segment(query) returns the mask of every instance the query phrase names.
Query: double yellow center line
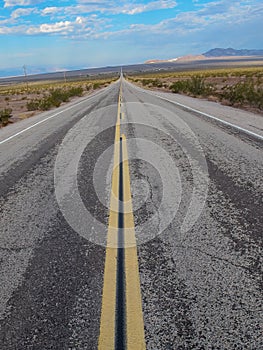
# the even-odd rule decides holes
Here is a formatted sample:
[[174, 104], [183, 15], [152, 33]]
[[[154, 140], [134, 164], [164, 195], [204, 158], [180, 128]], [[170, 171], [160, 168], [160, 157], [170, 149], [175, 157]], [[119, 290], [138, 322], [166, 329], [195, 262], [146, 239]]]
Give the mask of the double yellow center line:
[[118, 112], [116, 126], [114, 150], [114, 161], [112, 177], [112, 184], [109, 221], [104, 274], [104, 282], [103, 291], [99, 341], [98, 346], [99, 350], [120, 350], [124, 349], [131, 350], [140, 350], [145, 348], [144, 328], [141, 297], [139, 271], [132, 204], [130, 185], [130, 180], [128, 158], [127, 143], [125, 135], [121, 133], [121, 120], [122, 84], [121, 82], [118, 104]]

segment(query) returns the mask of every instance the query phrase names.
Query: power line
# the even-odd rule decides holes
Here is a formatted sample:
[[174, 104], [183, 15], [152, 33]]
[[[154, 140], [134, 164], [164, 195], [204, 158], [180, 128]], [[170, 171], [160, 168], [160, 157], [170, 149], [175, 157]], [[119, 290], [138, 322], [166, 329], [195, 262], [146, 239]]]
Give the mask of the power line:
[[27, 88], [27, 92], [29, 90], [28, 81], [27, 72], [26, 65], [24, 65], [23, 67], [25, 78], [26, 86]]

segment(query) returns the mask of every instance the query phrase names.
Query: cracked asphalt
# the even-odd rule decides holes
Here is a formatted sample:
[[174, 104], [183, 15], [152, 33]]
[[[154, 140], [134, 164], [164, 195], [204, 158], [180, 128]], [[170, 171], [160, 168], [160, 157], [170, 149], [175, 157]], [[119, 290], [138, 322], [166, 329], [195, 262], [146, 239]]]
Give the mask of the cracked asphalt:
[[[121, 131], [126, 134], [128, 151], [139, 266], [146, 346], [147, 350], [263, 349], [262, 260], [263, 194], [263, 141], [192, 112], [123, 81], [123, 91]], [[0, 350], [48, 349], [71, 350], [97, 349], [99, 332], [105, 252], [103, 244], [106, 238], [113, 152], [104, 153], [114, 142], [114, 128], [116, 121], [119, 86], [117, 82], [93, 96], [7, 127], [0, 131], [0, 142], [40, 121], [41, 123], [0, 145], [0, 190], [1, 222], [0, 245]], [[78, 224], [85, 225], [79, 232], [72, 227], [56, 196], [54, 174], [59, 152], [65, 141], [71, 147], [64, 164], [67, 171], [67, 161], [81, 150], [77, 173], [78, 188], [82, 201], [94, 220], [88, 222], [78, 216], [80, 212], [72, 193], [72, 214]], [[248, 122], [251, 130], [260, 132], [263, 125], [262, 117], [209, 102], [176, 95], [158, 93], [170, 99], [246, 128]], [[103, 154], [103, 160], [96, 171], [96, 162]], [[81, 148], [85, 140], [86, 147]]]
[[[182, 110], [177, 106], [158, 100], [149, 93], [144, 93], [128, 84], [124, 88], [127, 119], [132, 125], [129, 129], [131, 137], [137, 138], [146, 137], [159, 144], [172, 158], [179, 170], [182, 192], [180, 205], [175, 217], [163, 232], [158, 233], [158, 224], [152, 225], [150, 230], [155, 230], [157, 236], [149, 242], [138, 246], [147, 349], [263, 349], [262, 260], [262, 230], [263, 224], [262, 185], [263, 163], [261, 143], [233, 130]], [[149, 195], [140, 211], [135, 212], [135, 222], [139, 225], [153, 215], [161, 200], [158, 196], [162, 193], [162, 181], [152, 170], [148, 162], [150, 150], [145, 149], [140, 161], [130, 163], [132, 183], [137, 184], [133, 189], [133, 202], [140, 202], [147, 182]], [[194, 225], [187, 231], [182, 230], [182, 224], [194, 191], [197, 186], [193, 178], [194, 164], [198, 163], [199, 180], [207, 178], [207, 195], [202, 209]], [[198, 140], [202, 152], [196, 151], [193, 140], [181, 129], [178, 133], [178, 118], [186, 123]], [[193, 108], [199, 108], [200, 101], [186, 98], [180, 97], [179, 101]], [[228, 120], [235, 119], [235, 110], [216, 105], [215, 112], [228, 111]], [[214, 109], [206, 110], [204, 104], [201, 108], [212, 115]], [[263, 124], [262, 116], [258, 116], [257, 123]], [[200, 152], [204, 156], [206, 164], [202, 164]], [[133, 147], [134, 152], [140, 153], [139, 148]], [[162, 211], [162, 217], [166, 217], [166, 211]], [[177, 100], [172, 95], [170, 100]]]

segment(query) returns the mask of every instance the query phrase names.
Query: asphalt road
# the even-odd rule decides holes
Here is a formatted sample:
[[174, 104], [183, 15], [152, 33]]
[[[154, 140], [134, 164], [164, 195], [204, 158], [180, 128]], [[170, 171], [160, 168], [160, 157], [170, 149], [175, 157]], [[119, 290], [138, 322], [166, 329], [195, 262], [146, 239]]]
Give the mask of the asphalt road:
[[263, 188], [262, 178], [263, 170], [263, 117], [213, 103], [170, 94], [147, 92], [123, 80], [121, 103], [118, 107], [120, 81], [94, 95], [7, 127], [0, 131], [0, 198], [1, 212], [0, 257], [0, 350], [98, 349], [103, 292], [105, 258], [112, 179], [116, 119], [120, 109], [120, 129], [127, 139], [130, 179], [137, 246], [139, 274], [146, 349], [242, 349], [257, 350], [263, 348], [262, 266]]

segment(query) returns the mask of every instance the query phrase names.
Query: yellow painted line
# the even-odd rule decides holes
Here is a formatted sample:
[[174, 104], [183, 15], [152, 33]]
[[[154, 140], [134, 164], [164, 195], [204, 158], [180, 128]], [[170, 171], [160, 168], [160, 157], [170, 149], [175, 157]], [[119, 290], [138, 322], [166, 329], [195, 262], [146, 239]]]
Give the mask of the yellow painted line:
[[125, 135], [122, 135], [123, 155], [123, 170], [124, 186], [123, 190], [124, 200], [124, 212], [125, 240], [125, 269], [126, 291], [126, 320], [127, 350], [142, 350], [146, 349], [145, 341], [143, 316], [142, 307], [139, 272], [137, 250], [135, 233], [133, 212], [132, 203], [130, 181], [128, 158], [127, 144]]
[[[146, 349], [145, 342], [143, 317], [137, 251], [132, 203], [130, 184], [127, 144], [125, 135], [122, 135], [123, 171], [124, 221], [125, 231], [125, 235], [124, 239], [125, 243], [125, 292], [126, 324], [126, 332], [127, 350], [142, 350]], [[114, 152], [114, 158], [110, 207], [108, 232], [104, 274], [104, 279], [100, 328], [100, 333], [98, 345], [99, 350], [115, 350], [116, 297], [117, 273], [118, 219], [119, 177], [120, 139], [120, 118], [121, 96], [122, 90], [120, 89], [115, 137]]]
[[101, 313], [100, 326], [100, 333], [98, 345], [98, 350], [114, 350], [115, 346], [115, 320], [116, 298], [116, 276], [117, 257], [118, 231], [118, 204], [119, 182], [119, 151], [120, 129], [119, 111], [120, 109], [120, 97], [119, 95], [116, 129], [115, 133], [114, 156], [114, 160], [112, 178], [111, 191], [110, 208], [108, 230], [106, 253], [105, 259], [104, 278]]
[[121, 110], [122, 100], [122, 84], [121, 82], [120, 91], [118, 105], [118, 116], [119, 122], [122, 118], [123, 120], [123, 114]]

